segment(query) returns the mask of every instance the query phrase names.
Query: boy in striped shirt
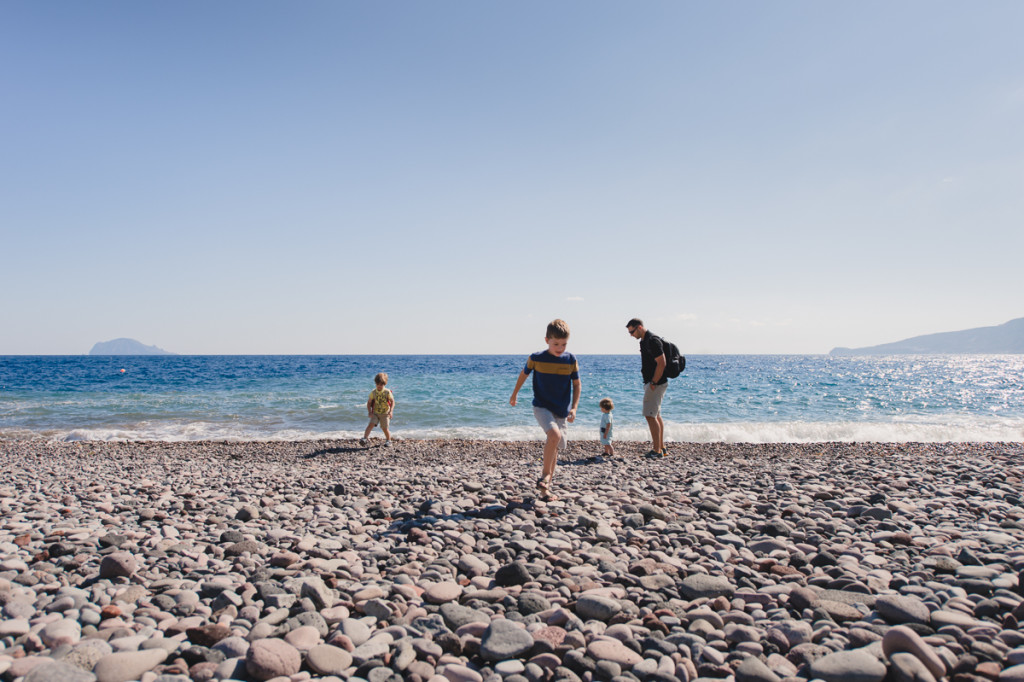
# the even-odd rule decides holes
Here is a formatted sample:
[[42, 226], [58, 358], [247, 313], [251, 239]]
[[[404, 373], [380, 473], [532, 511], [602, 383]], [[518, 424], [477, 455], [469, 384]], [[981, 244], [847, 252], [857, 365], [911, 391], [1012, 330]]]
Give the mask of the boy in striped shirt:
[[574, 422], [581, 392], [578, 365], [575, 357], [566, 351], [570, 328], [564, 320], [556, 319], [548, 325], [545, 338], [547, 349], [532, 354], [518, 378], [509, 402], [514, 407], [517, 403], [517, 395], [529, 375], [533, 373], [533, 403], [534, 415], [546, 435], [543, 461], [542, 474], [537, 486], [544, 499], [551, 499], [550, 490], [557, 459], [557, 450], [566, 446], [564, 433], [566, 422]]

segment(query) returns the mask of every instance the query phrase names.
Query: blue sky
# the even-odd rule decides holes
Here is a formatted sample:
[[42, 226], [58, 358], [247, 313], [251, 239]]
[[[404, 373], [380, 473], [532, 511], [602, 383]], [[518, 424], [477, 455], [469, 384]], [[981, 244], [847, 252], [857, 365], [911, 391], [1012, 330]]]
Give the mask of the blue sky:
[[181, 353], [524, 353], [540, 348], [546, 321], [562, 316], [574, 329], [569, 349], [581, 353], [635, 353], [623, 323], [635, 315], [689, 353], [818, 353], [934, 332], [993, 325], [1024, 314], [1024, 40], [1024, 3], [986, 2], [529, 2], [95, 2], [14, 0], [0, 4], [0, 220], [4, 301], [0, 354], [84, 354], [96, 342], [125, 336]]

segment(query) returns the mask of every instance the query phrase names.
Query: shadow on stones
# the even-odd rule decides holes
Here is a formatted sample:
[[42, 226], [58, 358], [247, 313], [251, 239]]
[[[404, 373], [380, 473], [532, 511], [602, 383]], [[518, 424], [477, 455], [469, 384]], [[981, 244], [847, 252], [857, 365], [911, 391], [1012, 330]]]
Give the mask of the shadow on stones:
[[586, 457], [572, 460], [564, 460], [560, 459], [558, 462], [558, 467], [573, 466], [587, 466], [613, 463], [621, 458], [615, 457], [593, 456]]
[[347, 454], [365, 452], [368, 448], [361, 446], [350, 446], [340, 447], [324, 448], [301, 456], [304, 459], [312, 459], [328, 455], [343, 454]]
[[401, 512], [393, 516], [393, 520], [388, 529], [382, 532], [382, 536], [394, 534], [407, 534], [414, 529], [429, 526], [448, 521], [460, 521], [470, 519], [482, 519], [493, 520], [500, 519], [515, 513], [518, 509], [530, 512], [535, 510], [536, 498], [528, 497], [521, 501], [510, 501], [505, 504], [491, 504], [479, 509], [467, 510], [451, 514], [443, 514], [431, 513], [432, 508], [442, 500], [428, 500], [422, 503], [416, 512]]

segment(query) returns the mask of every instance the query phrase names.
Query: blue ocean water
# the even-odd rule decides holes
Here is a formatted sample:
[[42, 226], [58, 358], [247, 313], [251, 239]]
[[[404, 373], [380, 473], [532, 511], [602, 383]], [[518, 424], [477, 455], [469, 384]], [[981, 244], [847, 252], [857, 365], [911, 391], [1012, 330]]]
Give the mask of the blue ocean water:
[[[392, 432], [405, 438], [463, 438], [535, 440], [542, 436], [532, 417], [530, 381], [513, 409], [507, 401], [525, 356], [407, 356], [0, 356], [0, 438], [37, 438], [61, 440], [214, 440], [350, 438], [360, 436], [366, 424], [365, 402], [376, 372], [388, 372], [397, 402]], [[845, 358], [818, 356], [709, 355], [688, 357], [686, 373], [672, 381], [662, 408], [669, 440], [697, 442], [948, 441], [1024, 441], [1024, 355], [906, 356]], [[598, 401], [605, 396], [613, 398], [617, 440], [645, 440], [649, 432], [640, 413], [641, 391], [638, 355], [579, 356], [583, 393], [578, 420], [568, 428], [570, 439], [596, 440], [600, 413]]]

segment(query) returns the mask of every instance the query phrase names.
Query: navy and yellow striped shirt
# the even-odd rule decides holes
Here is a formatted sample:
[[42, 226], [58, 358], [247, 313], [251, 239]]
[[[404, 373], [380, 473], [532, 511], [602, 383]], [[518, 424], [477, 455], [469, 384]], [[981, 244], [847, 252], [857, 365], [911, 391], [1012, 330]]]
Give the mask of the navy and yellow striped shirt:
[[531, 354], [523, 371], [527, 375], [533, 372], [533, 406], [549, 409], [557, 417], [564, 418], [568, 416], [571, 400], [572, 382], [579, 379], [578, 364], [575, 357], [568, 351], [557, 357], [546, 350]]

